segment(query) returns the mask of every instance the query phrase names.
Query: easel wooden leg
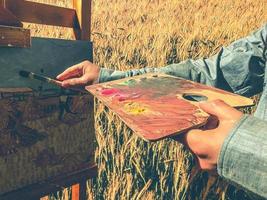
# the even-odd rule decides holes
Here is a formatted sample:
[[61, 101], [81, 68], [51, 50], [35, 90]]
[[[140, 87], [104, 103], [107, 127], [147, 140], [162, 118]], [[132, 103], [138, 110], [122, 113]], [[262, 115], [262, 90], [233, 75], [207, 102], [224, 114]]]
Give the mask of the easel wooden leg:
[[72, 200], [86, 200], [86, 180], [83, 181], [78, 184], [72, 186]]
[[79, 184], [75, 184], [77, 185], [73, 185], [72, 188], [72, 200], [79, 200], [79, 192], [80, 188]]

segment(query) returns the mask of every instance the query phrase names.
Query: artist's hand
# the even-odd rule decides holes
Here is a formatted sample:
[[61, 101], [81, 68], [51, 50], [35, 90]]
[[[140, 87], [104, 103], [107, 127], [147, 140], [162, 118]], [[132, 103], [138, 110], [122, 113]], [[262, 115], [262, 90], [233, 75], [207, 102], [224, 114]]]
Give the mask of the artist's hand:
[[71, 67], [70, 67], [56, 77], [60, 81], [62, 81], [62, 87], [64, 87], [83, 86], [93, 84], [98, 80], [99, 72], [100, 72], [100, 68], [96, 65], [88, 61], [84, 61], [80, 63]]
[[211, 115], [210, 119], [203, 129], [195, 129], [188, 132], [179, 140], [182, 142], [195, 154], [200, 169], [215, 172], [219, 155], [221, 149], [224, 141], [231, 131], [236, 123], [239, 121], [243, 114], [243, 113], [231, 107], [222, 101], [220, 100], [216, 100], [210, 102], [200, 103], [200, 108]]

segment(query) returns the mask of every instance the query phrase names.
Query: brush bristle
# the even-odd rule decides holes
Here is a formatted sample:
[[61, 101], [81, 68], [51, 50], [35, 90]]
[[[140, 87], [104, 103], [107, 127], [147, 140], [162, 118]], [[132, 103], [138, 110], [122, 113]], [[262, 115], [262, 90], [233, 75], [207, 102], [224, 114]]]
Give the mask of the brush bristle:
[[30, 74], [30, 72], [22, 70], [20, 72], [19, 70], [19, 75], [23, 77], [28, 78]]

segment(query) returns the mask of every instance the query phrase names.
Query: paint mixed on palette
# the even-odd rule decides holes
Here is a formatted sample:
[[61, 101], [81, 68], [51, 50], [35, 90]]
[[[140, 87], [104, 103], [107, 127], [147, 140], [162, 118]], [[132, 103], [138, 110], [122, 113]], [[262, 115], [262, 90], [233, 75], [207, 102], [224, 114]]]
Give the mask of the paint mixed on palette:
[[183, 79], [163, 74], [146, 74], [138, 76], [89, 86], [85, 88], [99, 99], [114, 112], [118, 114], [121, 119], [136, 133], [146, 140], [157, 140], [183, 132], [189, 129], [199, 127], [205, 124], [209, 116], [198, 107], [198, 101], [205, 100], [222, 99], [232, 106], [239, 107], [253, 105], [253, 100], [243, 97], [221, 90]]

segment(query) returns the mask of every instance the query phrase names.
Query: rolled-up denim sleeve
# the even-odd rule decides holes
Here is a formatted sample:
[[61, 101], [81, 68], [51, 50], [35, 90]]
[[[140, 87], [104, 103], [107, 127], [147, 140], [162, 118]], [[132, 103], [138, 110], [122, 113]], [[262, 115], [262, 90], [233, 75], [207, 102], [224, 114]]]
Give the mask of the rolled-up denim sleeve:
[[250, 191], [263, 197], [267, 198], [267, 122], [258, 118], [253, 116], [245, 115], [239, 122], [225, 140], [220, 153], [217, 168], [218, 174], [231, 182], [240, 186]]
[[217, 54], [209, 58], [204, 58], [196, 60], [189, 59], [180, 63], [158, 68], [146, 68], [130, 70], [125, 72], [102, 68], [100, 73], [99, 82], [104, 82], [151, 72], [159, 72], [180, 77], [197, 82], [213, 86], [240, 94], [246, 96], [251, 96], [262, 91], [264, 78], [265, 60], [264, 52], [266, 49], [267, 24], [260, 29], [247, 37], [238, 40], [234, 42], [227, 47], [222, 48]]

